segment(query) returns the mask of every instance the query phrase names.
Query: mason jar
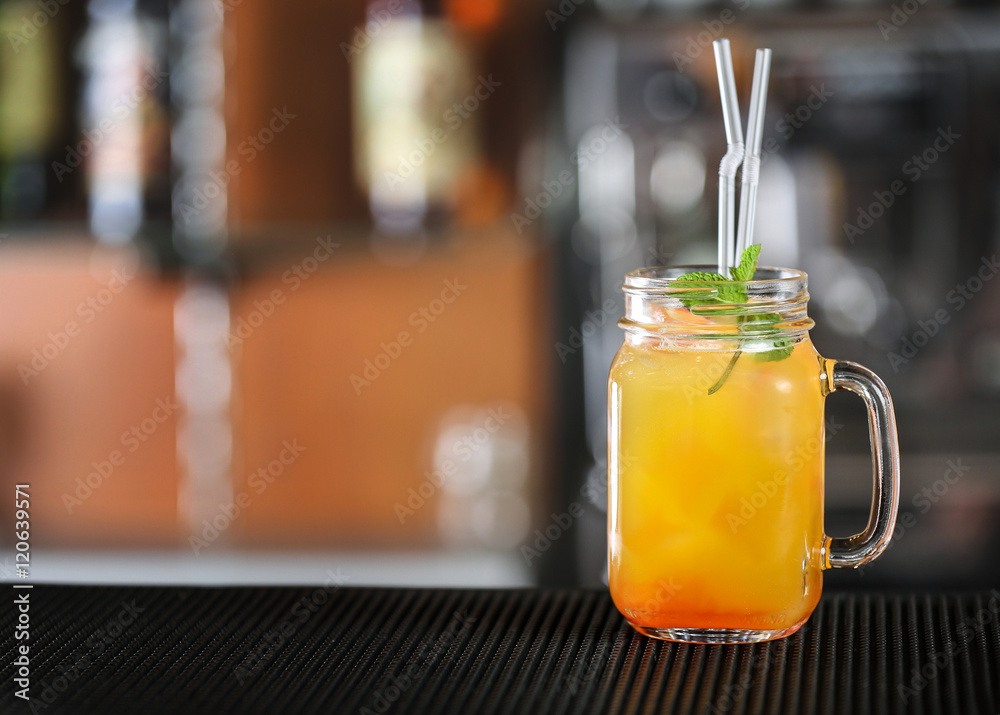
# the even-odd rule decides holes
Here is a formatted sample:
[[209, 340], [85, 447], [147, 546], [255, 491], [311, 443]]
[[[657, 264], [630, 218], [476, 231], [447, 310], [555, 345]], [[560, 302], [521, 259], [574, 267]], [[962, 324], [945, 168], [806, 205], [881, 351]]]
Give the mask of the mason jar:
[[[634, 628], [646, 635], [684, 642], [727, 643], [763, 641], [793, 634], [810, 617], [821, 595], [824, 568], [857, 567], [875, 558], [887, 546], [896, 520], [899, 485], [898, 447], [892, 402], [884, 383], [860, 364], [821, 358], [809, 338], [807, 275], [799, 270], [761, 267], [750, 282], [684, 283], [674, 280], [689, 271], [712, 271], [713, 267], [683, 266], [634, 270], [625, 279], [624, 341], [611, 367], [609, 382], [609, 584], [614, 603]], [[824, 533], [824, 399], [834, 390], [851, 390], [867, 402], [874, 469], [874, 496], [869, 523], [862, 534], [834, 539]]]

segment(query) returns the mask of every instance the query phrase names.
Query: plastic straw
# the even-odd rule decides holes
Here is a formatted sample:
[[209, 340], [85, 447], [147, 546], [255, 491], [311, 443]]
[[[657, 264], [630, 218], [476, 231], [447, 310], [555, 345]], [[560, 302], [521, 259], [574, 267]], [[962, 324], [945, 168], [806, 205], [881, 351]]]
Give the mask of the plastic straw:
[[760, 157], [766, 101], [771, 59], [771, 49], [758, 49], [756, 54], [747, 131], [747, 136], [742, 173], [742, 189], [740, 201], [740, 211], [736, 250], [733, 256], [733, 262], [738, 261], [742, 253], [752, 240], [753, 234], [757, 188], [759, 179]]
[[733, 264], [733, 257], [735, 249], [735, 179], [738, 169], [744, 158], [745, 149], [729, 39], [721, 39], [713, 42], [727, 143], [727, 151], [720, 163], [719, 170], [718, 267], [721, 274], [728, 277], [728, 270]]

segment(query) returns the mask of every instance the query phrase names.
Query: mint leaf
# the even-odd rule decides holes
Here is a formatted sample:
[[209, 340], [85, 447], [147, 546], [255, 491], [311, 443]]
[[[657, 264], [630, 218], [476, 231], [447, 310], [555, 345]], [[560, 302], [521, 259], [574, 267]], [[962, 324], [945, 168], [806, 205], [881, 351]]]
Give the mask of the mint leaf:
[[[783, 319], [779, 313], [762, 313], [764, 314], [749, 315], [744, 317], [741, 322], [740, 330], [757, 337], [766, 337], [780, 334], [780, 329], [776, 326]], [[773, 349], [766, 351], [753, 353], [755, 360], [760, 362], [781, 360], [790, 356], [793, 346], [790, 340], [785, 338], [777, 338], [772, 341]]]
[[726, 302], [722, 295], [722, 286], [729, 282], [722, 274], [706, 272], [689, 272], [673, 280], [689, 284], [690, 288], [705, 290], [705, 295], [692, 290], [680, 298], [681, 302], [689, 309], [695, 306], [715, 303]]
[[733, 281], [725, 281], [718, 289], [718, 294], [721, 302], [731, 304], [747, 303], [748, 297], [743, 286]]
[[[681, 302], [689, 309], [696, 306], [715, 304], [738, 305], [748, 302], [748, 296], [742, 282], [753, 280], [762, 245], [754, 244], [746, 248], [741, 255], [739, 265], [729, 269], [731, 279], [717, 273], [696, 271], [684, 274], [673, 281], [688, 284], [693, 290], [680, 297]], [[745, 308], [738, 308], [728, 314], [738, 314], [739, 330], [748, 337], [740, 340], [740, 345], [748, 338], [768, 338], [782, 334], [778, 324], [782, 319], [779, 313], [748, 314]], [[782, 360], [790, 356], [794, 347], [790, 339], [774, 337], [772, 341], [772, 349], [754, 353], [754, 360], [761, 362]], [[708, 394], [714, 394], [723, 386], [742, 353], [742, 349], [737, 349], [719, 380], [708, 390]]]
[[767, 351], [754, 353], [755, 360], [759, 362], [778, 361], [785, 359], [791, 356], [794, 347], [789, 340], [785, 339], [774, 340], [775, 349]]
[[727, 304], [747, 303], [747, 295], [742, 286], [718, 273], [698, 272], [690, 272], [673, 280], [690, 284], [691, 288], [703, 289], [712, 292], [702, 296], [693, 292], [679, 298], [686, 307], [716, 303]]
[[754, 244], [747, 247], [742, 253], [739, 265], [730, 269], [730, 273], [733, 281], [748, 281], [752, 280], [756, 270], [757, 263], [761, 249], [761, 244]]
[[[782, 319], [779, 313], [765, 313], [745, 317], [741, 325], [741, 331], [764, 337], [781, 334], [777, 325]], [[754, 359], [759, 362], [778, 361], [790, 356], [794, 347], [788, 338], [777, 338], [772, 341], [773, 349], [766, 351], [754, 353]]]
[[779, 313], [762, 313], [760, 314], [753, 314], [744, 316], [741, 321], [741, 331], [757, 336], [765, 336], [779, 332], [777, 325], [782, 319]]
[[688, 294], [680, 300], [688, 307], [716, 303], [735, 304], [746, 303], [748, 299], [745, 289], [739, 282], [752, 280], [756, 270], [757, 263], [762, 245], [754, 244], [746, 248], [743, 252], [738, 266], [729, 269], [731, 276], [730, 280], [718, 273], [696, 271], [684, 274], [674, 280], [678, 282], [690, 283], [692, 288], [696, 288], [715, 291], [716, 295], [701, 296]]
[[675, 279], [675, 281], [686, 282], [716, 282], [729, 280], [722, 275], [717, 273], [703, 272], [689, 272]]

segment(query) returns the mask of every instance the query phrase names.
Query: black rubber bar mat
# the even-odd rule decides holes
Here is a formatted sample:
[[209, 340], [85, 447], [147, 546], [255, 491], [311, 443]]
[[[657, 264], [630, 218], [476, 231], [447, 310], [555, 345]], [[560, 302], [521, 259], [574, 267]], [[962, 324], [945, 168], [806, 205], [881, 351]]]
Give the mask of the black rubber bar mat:
[[[86, 713], [515, 713], [652, 713], [741, 714], [790, 713], [998, 715], [1000, 705], [1000, 592], [954, 595], [880, 595], [827, 593], [810, 621], [793, 637], [765, 644], [732, 646], [690, 646], [648, 639], [631, 631], [604, 592], [527, 590], [441, 590], [326, 587], [197, 588], [37, 586], [30, 591], [26, 639], [18, 639], [18, 608], [10, 603], [23, 592], [6, 585], [9, 604], [2, 609], [4, 680], [1, 712]], [[29, 645], [30, 703], [17, 699], [16, 667], [20, 645]]]

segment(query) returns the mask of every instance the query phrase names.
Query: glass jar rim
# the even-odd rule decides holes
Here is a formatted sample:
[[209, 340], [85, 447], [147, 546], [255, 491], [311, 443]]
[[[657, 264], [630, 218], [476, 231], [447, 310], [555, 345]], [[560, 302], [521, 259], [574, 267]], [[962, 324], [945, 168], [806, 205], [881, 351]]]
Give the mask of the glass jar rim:
[[[687, 292], [691, 288], [676, 280], [682, 275], [692, 272], [716, 273], [719, 266], [712, 264], [692, 265], [646, 267], [633, 270], [626, 274], [623, 289], [626, 293], [664, 292], [668, 294], [674, 292]], [[752, 281], [730, 281], [742, 286], [752, 294], [792, 290], [798, 282], [804, 290], [809, 276], [803, 270], [766, 266], [759, 266]]]
[[651, 336], [665, 336], [674, 341], [690, 338], [700, 340], [721, 338], [730, 341], [739, 336], [742, 345], [748, 338], [772, 340], [780, 334], [783, 339], [804, 335], [814, 324], [807, 314], [808, 296], [806, 272], [800, 270], [774, 267], [758, 267], [753, 279], [748, 281], [676, 281], [678, 277], [690, 272], [716, 273], [715, 265], [695, 265], [641, 268], [627, 273], [622, 288], [625, 295], [625, 315], [618, 323], [626, 332]]

